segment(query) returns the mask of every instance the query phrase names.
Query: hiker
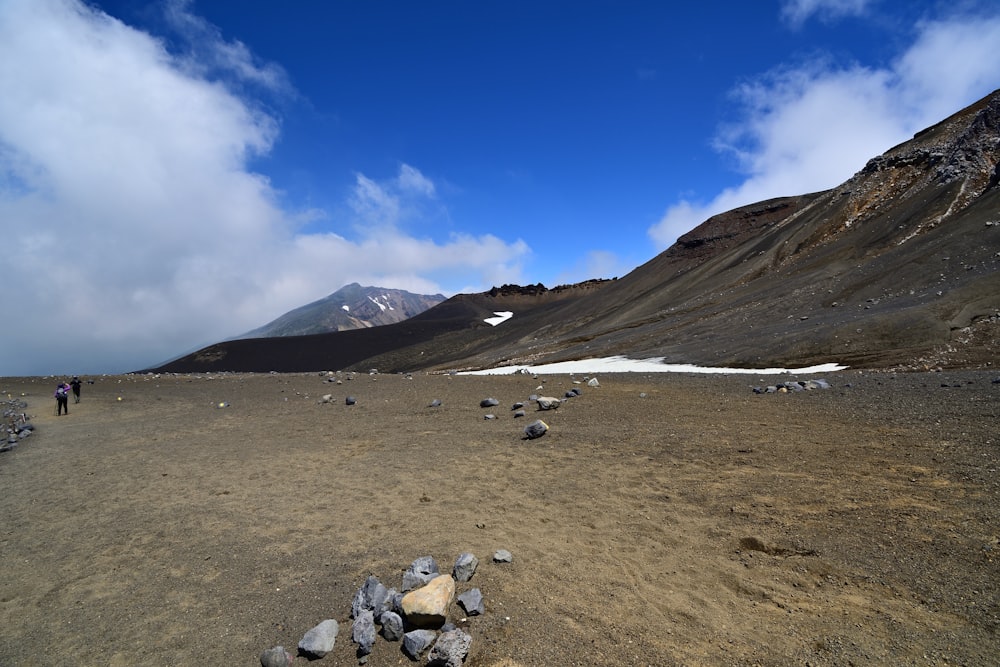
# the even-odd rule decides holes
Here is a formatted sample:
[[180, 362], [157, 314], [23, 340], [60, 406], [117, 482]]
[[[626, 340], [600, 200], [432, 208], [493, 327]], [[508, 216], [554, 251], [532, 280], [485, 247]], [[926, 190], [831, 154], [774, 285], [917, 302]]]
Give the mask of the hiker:
[[74, 403], [78, 404], [80, 400], [81, 382], [77, 375], [73, 377], [70, 383], [74, 397]]
[[55, 392], [55, 396], [57, 403], [57, 416], [61, 416], [64, 410], [68, 416], [68, 395], [71, 389], [70, 385], [64, 382], [58, 385]]

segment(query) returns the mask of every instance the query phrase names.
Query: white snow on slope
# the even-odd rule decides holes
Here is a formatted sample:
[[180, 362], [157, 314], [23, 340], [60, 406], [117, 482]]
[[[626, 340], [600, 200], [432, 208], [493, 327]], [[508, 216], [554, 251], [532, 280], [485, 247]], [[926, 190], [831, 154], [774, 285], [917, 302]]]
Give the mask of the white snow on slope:
[[383, 304], [378, 300], [368, 295], [368, 299], [373, 303], [377, 305], [383, 313], [386, 309], [386, 305]]
[[347, 312], [351, 311], [350, 310], [349, 306], [345, 304], [346, 305], [342, 305], [342, 309]]
[[792, 373], [803, 374], [827, 373], [847, 369], [843, 365], [832, 363], [800, 368], [778, 368], [756, 369], [713, 367], [704, 367], [687, 364], [665, 364], [662, 357], [636, 360], [621, 356], [570, 361], [534, 366], [510, 366], [463, 372], [462, 375], [493, 375], [514, 374], [522, 371], [535, 374], [639, 372], [660, 372], [722, 374], [752, 374], [771, 375]]
[[494, 311], [494, 315], [497, 317], [485, 318], [484, 321], [494, 327], [504, 322], [513, 317], [513, 312], [509, 311], [499, 311], [501, 312]]

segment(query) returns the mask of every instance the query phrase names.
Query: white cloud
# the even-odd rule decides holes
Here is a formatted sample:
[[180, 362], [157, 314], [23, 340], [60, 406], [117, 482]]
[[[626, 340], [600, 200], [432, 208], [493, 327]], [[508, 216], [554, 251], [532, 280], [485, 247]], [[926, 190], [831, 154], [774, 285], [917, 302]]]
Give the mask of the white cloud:
[[823, 20], [834, 20], [842, 17], [863, 15], [872, 0], [784, 0], [781, 9], [781, 18], [792, 27], [798, 28], [811, 18], [815, 16]]
[[[433, 183], [408, 164], [388, 186], [358, 174], [355, 196], [360, 223], [367, 214], [386, 223], [355, 240], [334, 234], [296, 234], [300, 221], [282, 209], [268, 179], [247, 169], [249, 158], [268, 153], [278, 136], [278, 121], [234, 93], [233, 75], [274, 92], [289, 89], [280, 68], [255, 62], [243, 45], [223, 42], [211, 26], [188, 23], [201, 39], [198, 53], [222, 53], [209, 69], [192, 68], [190, 55], [174, 55], [159, 41], [74, 0], [3, 0], [0, 4], [0, 233], [4, 243], [2, 307], [5, 314], [5, 343], [0, 353], [0, 374], [80, 373], [133, 370], [192, 348], [245, 331], [353, 281], [431, 293], [470, 283], [484, 285], [517, 280], [528, 248], [522, 241], [509, 243], [492, 236], [456, 236], [440, 242], [414, 238], [395, 228], [421, 202], [435, 197]], [[187, 4], [174, 4], [182, 19]]]
[[718, 149], [734, 154], [747, 175], [744, 181], [705, 200], [685, 196], [669, 206], [660, 221], [648, 230], [652, 240], [664, 248], [711, 216], [736, 207], [780, 196], [802, 194], [835, 187], [855, 174], [871, 158], [1000, 87], [1000, 61], [995, 56], [996, 45], [1000, 43], [1000, 14], [920, 23], [913, 44], [886, 68], [870, 68], [855, 64], [840, 67], [820, 59], [795, 68], [778, 69], [737, 89], [733, 95], [743, 111], [742, 122], [722, 129], [716, 141]]

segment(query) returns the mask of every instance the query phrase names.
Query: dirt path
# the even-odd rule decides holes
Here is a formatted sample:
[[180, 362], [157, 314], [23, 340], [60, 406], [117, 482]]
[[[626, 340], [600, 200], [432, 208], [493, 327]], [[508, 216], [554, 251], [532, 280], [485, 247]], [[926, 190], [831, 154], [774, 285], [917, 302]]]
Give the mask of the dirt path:
[[[498, 667], [569, 665], [995, 664], [1000, 651], [1000, 582], [999, 385], [986, 373], [874, 374], [851, 371], [831, 375], [832, 390], [759, 396], [747, 387], [772, 380], [747, 376], [610, 375], [556, 412], [543, 413], [552, 430], [540, 440], [524, 441], [508, 406], [537, 391], [532, 377], [360, 376], [336, 386], [316, 374], [99, 378], [64, 418], [52, 415], [50, 379], [0, 379], [3, 392], [25, 393], [38, 432], [13, 452], [0, 455], [3, 512], [0, 521], [0, 663], [14, 665], [259, 665], [259, 652], [274, 645], [295, 646], [306, 630], [327, 617], [342, 623], [335, 650], [315, 665], [356, 665], [349, 618], [351, 597], [369, 573], [398, 588], [402, 571], [418, 556], [433, 555], [446, 572], [463, 550], [475, 553], [482, 563], [470, 584], [483, 590], [487, 612], [460, 624], [474, 637], [467, 665]], [[398, 645], [379, 639], [368, 665], [408, 664]], [[574, 385], [568, 376], [546, 377], [544, 393], [558, 396]], [[484, 420], [479, 401], [490, 395], [500, 400], [496, 420]], [[498, 547], [515, 554], [509, 566], [488, 562]]]

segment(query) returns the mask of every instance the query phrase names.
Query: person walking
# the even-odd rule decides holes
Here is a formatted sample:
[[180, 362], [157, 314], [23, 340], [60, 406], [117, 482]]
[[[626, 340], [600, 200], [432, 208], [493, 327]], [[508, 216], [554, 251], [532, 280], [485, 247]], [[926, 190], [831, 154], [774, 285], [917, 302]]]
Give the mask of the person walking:
[[61, 416], [64, 412], [68, 415], [68, 396], [71, 389], [70, 385], [64, 382], [58, 385], [55, 392], [55, 396], [57, 403], [57, 416]]
[[77, 404], [80, 402], [81, 382], [77, 375], [73, 377], [70, 383], [74, 397], [74, 403]]

